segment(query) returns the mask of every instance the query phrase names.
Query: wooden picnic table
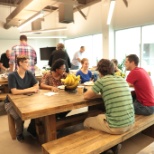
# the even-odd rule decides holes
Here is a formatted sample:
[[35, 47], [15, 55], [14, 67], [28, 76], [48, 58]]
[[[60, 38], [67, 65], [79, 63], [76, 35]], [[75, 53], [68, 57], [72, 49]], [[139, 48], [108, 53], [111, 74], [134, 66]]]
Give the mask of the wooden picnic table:
[[44, 127], [45, 138], [45, 142], [47, 142], [53, 140], [57, 138], [57, 132], [56, 134], [57, 129], [56, 125], [57, 123], [55, 114], [76, 109], [90, 106], [97, 105], [102, 103], [102, 99], [100, 98], [95, 99], [91, 100], [84, 100], [83, 95], [78, 95], [80, 94], [68, 92], [64, 90], [59, 90], [57, 94], [50, 96], [45, 95], [45, 93], [52, 92], [48, 90], [39, 90], [39, 92], [34, 94], [30, 96], [24, 95], [16, 95], [10, 94], [8, 95], [9, 99], [13, 104], [17, 112], [21, 118], [23, 120], [40, 118], [43, 119]]

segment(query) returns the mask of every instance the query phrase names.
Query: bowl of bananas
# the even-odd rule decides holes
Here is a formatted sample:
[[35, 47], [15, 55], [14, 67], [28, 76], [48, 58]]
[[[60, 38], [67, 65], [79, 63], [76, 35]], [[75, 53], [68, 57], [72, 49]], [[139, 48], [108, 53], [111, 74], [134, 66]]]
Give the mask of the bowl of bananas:
[[61, 79], [61, 83], [62, 81], [65, 86], [65, 90], [75, 90], [79, 84], [80, 82], [80, 75], [76, 76], [73, 74], [68, 74], [66, 78], [65, 79]]

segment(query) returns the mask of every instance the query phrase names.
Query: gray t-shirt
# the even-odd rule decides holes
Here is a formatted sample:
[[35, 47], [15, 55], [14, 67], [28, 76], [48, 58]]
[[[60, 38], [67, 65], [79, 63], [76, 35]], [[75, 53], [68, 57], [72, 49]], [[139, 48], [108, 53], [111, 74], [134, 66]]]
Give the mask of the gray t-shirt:
[[[23, 89], [29, 88], [33, 86], [37, 83], [37, 81], [35, 77], [30, 71], [26, 71], [25, 74], [24, 78], [22, 79], [17, 72], [17, 71], [10, 73], [8, 77], [8, 84], [9, 92], [12, 88]], [[8, 98], [7, 97], [5, 101], [6, 103], [8, 102]]]

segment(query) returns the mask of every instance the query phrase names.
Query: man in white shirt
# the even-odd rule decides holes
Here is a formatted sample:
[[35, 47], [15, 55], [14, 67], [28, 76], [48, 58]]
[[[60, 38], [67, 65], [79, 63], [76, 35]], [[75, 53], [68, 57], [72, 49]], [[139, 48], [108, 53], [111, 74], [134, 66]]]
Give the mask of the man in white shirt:
[[72, 62], [71, 69], [79, 69], [79, 67], [81, 63], [82, 55], [85, 50], [85, 47], [83, 46], [81, 46], [79, 51], [75, 52]]

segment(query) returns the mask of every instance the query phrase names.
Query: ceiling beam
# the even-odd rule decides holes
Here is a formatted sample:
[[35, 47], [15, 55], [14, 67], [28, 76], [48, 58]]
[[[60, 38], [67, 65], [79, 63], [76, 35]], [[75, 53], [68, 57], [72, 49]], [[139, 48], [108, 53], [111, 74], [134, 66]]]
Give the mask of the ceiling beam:
[[4, 28], [7, 29], [8, 29], [12, 26], [11, 22], [12, 23], [14, 18], [29, 4], [34, 0], [23, 0], [18, 6], [6, 19], [6, 23], [4, 24]]

